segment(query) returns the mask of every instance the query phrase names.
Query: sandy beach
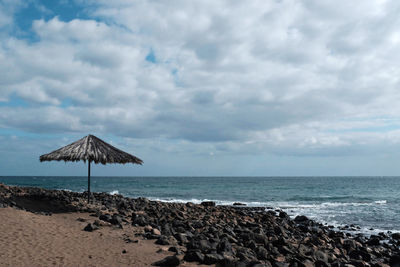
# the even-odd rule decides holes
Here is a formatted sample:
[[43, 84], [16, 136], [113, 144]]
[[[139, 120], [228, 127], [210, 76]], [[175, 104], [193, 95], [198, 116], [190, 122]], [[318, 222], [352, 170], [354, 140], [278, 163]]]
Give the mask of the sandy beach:
[[[89, 232], [82, 230], [86, 225], [96, 219], [88, 213], [54, 213], [50, 216], [30, 212], [8, 207], [0, 209], [0, 231], [2, 235], [0, 242], [0, 266], [147, 266], [175, 253], [167, 251], [169, 246], [156, 245], [153, 240], [145, 240], [139, 237], [128, 243], [123, 239], [129, 236], [132, 237], [135, 233], [143, 231], [142, 227], [134, 227], [126, 225], [121, 229], [110, 226], [101, 228], [93, 232]], [[185, 263], [181, 266], [194, 266], [189, 263]]]

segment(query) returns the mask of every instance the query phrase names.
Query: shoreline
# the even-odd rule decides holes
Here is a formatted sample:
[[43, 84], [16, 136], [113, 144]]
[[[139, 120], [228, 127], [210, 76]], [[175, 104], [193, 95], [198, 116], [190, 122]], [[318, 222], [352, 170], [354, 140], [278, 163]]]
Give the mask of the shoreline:
[[[42, 215], [71, 213], [75, 214], [84, 213], [94, 215], [89, 227], [103, 229], [110, 226], [118, 228], [137, 227], [141, 229], [134, 238], [141, 238], [159, 245], [167, 246], [176, 252], [166, 257], [164, 265], [180, 264], [186, 267], [190, 262], [226, 266], [279, 266], [343, 266], [348, 263], [357, 266], [386, 266], [400, 264], [400, 234], [394, 234], [390, 236], [384, 233], [368, 237], [360, 234], [352, 234], [338, 231], [302, 216], [291, 219], [284, 211], [267, 210], [263, 207], [231, 206], [215, 206], [215, 202], [205, 202], [201, 204], [153, 201], [143, 198], [132, 199], [118, 195], [112, 195], [104, 193], [93, 193], [93, 204], [86, 204], [87, 193], [53, 190], [31, 187], [19, 187], [0, 184], [0, 207], [20, 209]], [[100, 230], [92, 229], [94, 235]], [[93, 221], [98, 221], [97, 226]]]
[[[289, 177], [280, 178], [272, 177], [265, 178], [249, 177], [245, 180], [232, 177], [220, 178], [204, 177], [200, 178], [160, 177], [147, 178], [132, 176], [122, 178], [115, 176], [96, 177], [93, 181], [93, 189], [97, 192], [116, 193], [131, 198], [144, 197], [154, 200], [183, 203], [190, 202], [197, 204], [207, 200], [215, 201], [217, 205], [229, 205], [237, 201], [245, 203], [249, 206], [260, 206], [271, 207], [284, 210], [292, 219], [298, 215], [302, 215], [321, 223], [338, 227], [342, 227], [353, 224], [361, 228], [354, 231], [370, 235], [389, 231], [400, 232], [400, 222], [397, 218], [400, 211], [399, 200], [395, 192], [391, 189], [400, 186], [400, 180], [392, 178], [381, 180], [381, 177], [366, 178], [362, 181], [345, 177], [334, 179], [330, 176], [314, 178], [296, 179]], [[19, 186], [33, 186], [61, 190], [70, 190], [83, 193], [87, 188], [87, 176], [76, 176], [64, 179], [60, 176], [26, 176], [28, 177], [0, 178], [0, 183]]]
[[[312, 216], [308, 216], [303, 213], [296, 212], [295, 214], [290, 211], [299, 207], [291, 205], [287, 206], [283, 205], [282, 206], [276, 205], [272, 205], [276, 203], [264, 202], [257, 202], [235, 201], [231, 200], [199, 199], [192, 199], [192, 201], [183, 199], [162, 199], [158, 197], [146, 197], [152, 201], [157, 201], [167, 203], [178, 203], [185, 204], [189, 202], [196, 204], [200, 204], [205, 201], [215, 202], [217, 206], [225, 207], [230, 207], [234, 206], [238, 207], [255, 208], [264, 208], [265, 211], [272, 210], [278, 212], [282, 211], [289, 215], [290, 218], [293, 219], [297, 216], [306, 216], [310, 219], [325, 226], [328, 226], [334, 230], [347, 232], [353, 234], [362, 234], [367, 236], [376, 235], [383, 233], [389, 235], [395, 233], [400, 233], [400, 229], [385, 229], [375, 228], [371, 226], [366, 226], [362, 227], [356, 223], [341, 223], [325, 221]], [[324, 203], [320, 204], [303, 204], [307, 205], [310, 210], [314, 206], [323, 205]], [[379, 204], [383, 203], [375, 203], [384, 201], [386, 205], [386, 200], [381, 201], [376, 201], [373, 203]], [[120, 193], [110, 192], [111, 195], [116, 194]], [[372, 203], [365, 203], [366, 206]], [[243, 205], [234, 205], [239, 203]], [[339, 205], [343, 203], [338, 203]]]
[[[354, 234], [362, 234], [368, 236], [384, 233], [389, 235], [393, 233], [400, 233], [400, 229], [395, 229], [381, 228], [374, 226], [366, 225], [362, 226], [354, 222], [342, 223], [335, 221], [329, 221], [314, 215], [307, 214], [307, 212], [294, 212], [293, 210], [299, 209], [311, 210], [315, 208], [321, 208], [317, 206], [335, 204], [339, 206], [344, 205], [370, 205], [374, 203], [378, 205], [386, 204], [387, 200], [380, 200], [371, 202], [359, 203], [343, 203], [339, 202], [333, 203], [329, 202], [304, 204], [296, 204], [285, 202], [278, 202], [278, 203], [254, 201], [229, 200], [209, 199], [187, 199], [171, 198], [165, 199], [158, 197], [147, 196], [144, 197], [152, 201], [156, 201], [166, 203], [176, 203], [185, 204], [189, 202], [196, 204], [200, 204], [205, 201], [210, 201], [215, 202], [217, 206], [235, 206], [234, 203], [240, 203], [249, 208], [258, 208], [262, 207], [268, 210], [282, 211], [288, 214], [291, 219], [293, 219], [299, 215], [304, 215], [316, 222], [328, 226], [333, 226], [334, 230], [348, 232]], [[120, 194], [118, 190], [114, 190], [107, 192], [101, 192], [112, 195], [119, 195], [131, 199], [135, 199], [135, 196], [128, 196]], [[85, 190], [74, 191], [70, 189], [52, 189], [43, 187], [43, 189], [50, 190], [55, 190], [79, 193], [84, 194]], [[13, 185], [11, 186], [24, 187], [33, 187], [31, 186], [23, 186]], [[40, 186], [32, 186], [41, 188]]]

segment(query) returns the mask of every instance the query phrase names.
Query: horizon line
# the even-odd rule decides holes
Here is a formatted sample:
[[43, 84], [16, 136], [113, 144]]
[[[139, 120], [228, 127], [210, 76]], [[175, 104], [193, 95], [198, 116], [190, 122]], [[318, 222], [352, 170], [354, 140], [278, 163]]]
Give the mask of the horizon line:
[[[96, 176], [91, 175], [91, 177], [139, 177], [137, 178], [144, 177], [142, 178], [149, 177], [163, 177], [168, 178], [172, 177], [181, 178], [204, 178], [209, 177], [234, 178], [236, 177], [241, 178], [245, 177], [258, 178], [256, 177], [263, 178], [303, 178], [310, 177], [308, 178], [327, 177], [342, 177], [357, 178], [380, 177], [400, 177], [400, 175], [297, 175], [299, 176], [293, 175], [235, 175], [135, 175], [131, 176], [125, 175], [94, 175]], [[0, 177], [86, 177], [88, 176], [82, 175], [0, 175]]]

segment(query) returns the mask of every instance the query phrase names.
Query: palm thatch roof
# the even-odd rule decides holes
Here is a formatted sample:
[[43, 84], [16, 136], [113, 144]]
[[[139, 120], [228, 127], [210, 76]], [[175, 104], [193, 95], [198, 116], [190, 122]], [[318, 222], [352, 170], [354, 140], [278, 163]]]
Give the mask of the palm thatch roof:
[[50, 153], [40, 156], [40, 161], [54, 161], [52, 160], [61, 161], [78, 161], [83, 160], [84, 162], [88, 161], [90, 162], [106, 164], [107, 163], [119, 163], [123, 164], [127, 163], [142, 164], [143, 162], [142, 160], [134, 156], [116, 148], [93, 135], [89, 135], [77, 141], [66, 146], [56, 150]]

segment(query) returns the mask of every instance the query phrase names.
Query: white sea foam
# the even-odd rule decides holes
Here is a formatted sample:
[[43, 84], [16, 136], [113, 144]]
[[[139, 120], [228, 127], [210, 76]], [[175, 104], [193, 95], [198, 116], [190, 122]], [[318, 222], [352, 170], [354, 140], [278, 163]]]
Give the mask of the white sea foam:
[[[242, 203], [249, 207], [263, 207], [275, 209], [280, 209], [288, 213], [290, 217], [294, 218], [299, 215], [305, 215], [311, 219], [327, 225], [332, 225], [337, 229], [346, 225], [342, 222], [338, 222], [337, 219], [344, 216], [347, 217], [353, 215], [355, 208], [356, 210], [363, 209], [378, 208], [383, 205], [387, 204], [387, 200], [381, 200], [366, 202], [327, 202], [308, 204], [294, 201], [282, 202], [235, 201], [226, 201], [211, 199], [198, 199], [194, 198], [190, 199], [181, 199], [171, 198], [167, 199], [161, 198], [149, 198], [158, 201], [184, 203], [190, 202], [198, 204], [204, 201], [214, 201], [218, 205], [233, 205], [233, 203], [238, 202]], [[380, 232], [387, 232], [389, 229], [380, 229], [373, 227], [366, 227], [361, 226], [361, 229], [354, 230], [349, 232], [354, 234], [357, 233], [362, 233], [367, 235], [376, 234]], [[397, 232], [396, 230], [392, 229], [392, 232]]]
[[255, 202], [235, 201], [226, 201], [222, 200], [206, 199], [194, 199], [196, 198], [188, 199], [178, 199], [172, 198], [168, 199], [160, 198], [154, 198], [150, 197], [149, 199], [156, 201], [166, 202], [175, 203], [184, 203], [191, 202], [195, 204], [200, 204], [201, 202], [208, 201], [213, 201], [218, 205], [233, 205], [233, 203], [238, 202], [250, 207], [271, 207], [273, 203], [265, 202]]
[[363, 234], [367, 236], [373, 235], [377, 235], [380, 233], [387, 233], [387, 235], [389, 231], [392, 233], [396, 233], [400, 232], [399, 230], [395, 230], [391, 229], [392, 230], [378, 228], [370, 227], [361, 227], [358, 229], [347, 230], [343, 228], [345, 226], [349, 224], [343, 224], [338, 222], [334, 220], [328, 220], [319, 219], [319, 221], [316, 217], [310, 216], [308, 217], [311, 219], [316, 220], [320, 223], [324, 224], [325, 225], [329, 225], [333, 226], [335, 230], [338, 230], [352, 234], [362, 233]]
[[109, 193], [110, 195], [114, 195], [119, 194], [119, 191], [118, 190], [114, 190]]
[[244, 201], [232, 201], [209, 199], [198, 199], [194, 198], [190, 199], [164, 198], [158, 198], [150, 197], [149, 199], [156, 201], [167, 202], [185, 203], [190, 202], [197, 204], [199, 204], [204, 201], [214, 201], [218, 205], [233, 205], [233, 203], [238, 202], [250, 207], [269, 207], [286, 210], [291, 209], [319, 209], [341, 207], [348, 207], [369, 206], [386, 204], [388, 202], [385, 200], [380, 200], [372, 202], [328, 202], [309, 204], [304, 204], [297, 202], [274, 202]]
[[63, 191], [72, 192], [72, 190], [68, 189], [59, 189]]
[[379, 200], [381, 201], [367, 202], [327, 202], [311, 204], [302, 204], [295, 202], [290, 203], [288, 202], [282, 202], [270, 203], [270, 204], [278, 207], [284, 209], [321, 209], [325, 208], [346, 207], [353, 207], [366, 206], [370, 206], [386, 204], [386, 200]]

